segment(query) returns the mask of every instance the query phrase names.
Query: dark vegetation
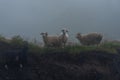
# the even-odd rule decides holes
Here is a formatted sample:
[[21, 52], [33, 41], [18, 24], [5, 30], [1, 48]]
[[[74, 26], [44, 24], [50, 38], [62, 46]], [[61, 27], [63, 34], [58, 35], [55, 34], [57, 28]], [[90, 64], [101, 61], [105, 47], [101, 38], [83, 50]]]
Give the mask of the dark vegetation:
[[[25, 41], [19, 36], [14, 36], [11, 40], [5, 39], [5, 38], [1, 36], [0, 39], [0, 80], [120, 80], [120, 42], [107, 42], [103, 43], [99, 46], [82, 46], [78, 45], [74, 46], [67, 46], [64, 48], [49, 48], [41, 47], [32, 43]], [[5, 64], [9, 65], [8, 66], [8, 69], [5, 68]], [[24, 67], [20, 68], [19, 64], [22, 64], [23, 66]], [[16, 57], [17, 56], [20, 58], [16, 59]]]

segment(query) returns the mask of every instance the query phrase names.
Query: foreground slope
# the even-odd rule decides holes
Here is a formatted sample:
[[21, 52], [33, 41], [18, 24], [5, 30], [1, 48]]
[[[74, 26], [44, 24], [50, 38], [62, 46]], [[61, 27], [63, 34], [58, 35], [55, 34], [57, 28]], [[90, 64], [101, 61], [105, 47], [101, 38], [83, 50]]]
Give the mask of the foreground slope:
[[21, 69], [17, 66], [13, 66], [7, 70], [6, 70], [2, 64], [0, 64], [0, 80], [119, 80], [120, 78], [120, 68], [119, 70], [120, 64], [120, 55], [118, 54], [113, 54], [102, 51], [98, 51], [95, 50], [91, 51], [81, 52], [78, 54], [74, 54], [76, 55], [66, 52], [63, 51], [59, 52], [56, 51], [52, 52], [48, 52], [44, 54], [36, 55], [38, 56], [34, 55], [37, 53], [28, 53], [27, 60], [27, 62], [25, 66]]

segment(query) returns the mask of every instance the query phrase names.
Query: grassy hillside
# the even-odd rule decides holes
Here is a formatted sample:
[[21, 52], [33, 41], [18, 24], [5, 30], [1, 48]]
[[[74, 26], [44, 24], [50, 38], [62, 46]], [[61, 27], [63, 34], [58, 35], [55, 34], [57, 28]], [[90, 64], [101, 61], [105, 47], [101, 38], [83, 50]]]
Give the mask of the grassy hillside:
[[[1, 36], [0, 39], [0, 80], [119, 80], [120, 78], [120, 68], [119, 70], [120, 64], [120, 43], [118, 42], [107, 42], [103, 43], [99, 46], [83, 46], [79, 45], [73, 46], [67, 46], [64, 48], [51, 48], [39, 47], [39, 46], [29, 42], [25, 41], [19, 36], [14, 36], [11, 40], [5, 39], [5, 38]], [[17, 64], [17, 62], [13, 60], [14, 56], [13, 54], [17, 54], [19, 51], [23, 50], [26, 45], [28, 47], [27, 54], [27, 58], [26, 56], [27, 61], [23, 67], [24, 68], [20, 68]], [[6, 62], [7, 61], [9, 62], [7, 62], [10, 66], [7, 70], [4, 66]], [[6, 58], [9, 60], [6, 60], [5, 56], [9, 56]], [[9, 55], [4, 55], [4, 54], [8, 54]], [[23, 54], [25, 53], [23, 52], [22, 52]], [[10, 56], [12, 55], [13, 57]]]

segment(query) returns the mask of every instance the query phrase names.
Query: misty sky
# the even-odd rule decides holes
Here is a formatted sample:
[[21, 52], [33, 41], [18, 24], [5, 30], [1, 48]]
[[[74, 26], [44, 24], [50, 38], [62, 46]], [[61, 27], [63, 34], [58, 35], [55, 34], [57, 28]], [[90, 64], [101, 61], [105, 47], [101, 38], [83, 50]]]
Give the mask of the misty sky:
[[41, 39], [41, 36], [38, 34], [42, 32], [47, 32], [50, 34], [59, 34], [61, 29], [65, 27], [65, 28], [69, 29], [69, 32], [70, 36], [74, 38], [75, 34], [78, 32], [85, 33], [94, 32], [98, 32], [104, 34], [106, 38], [107, 37], [116, 39], [120, 39], [120, 0], [0, 0], [0, 34], [9, 37], [16, 35], [20, 35], [24, 37], [32, 39], [33, 38]]

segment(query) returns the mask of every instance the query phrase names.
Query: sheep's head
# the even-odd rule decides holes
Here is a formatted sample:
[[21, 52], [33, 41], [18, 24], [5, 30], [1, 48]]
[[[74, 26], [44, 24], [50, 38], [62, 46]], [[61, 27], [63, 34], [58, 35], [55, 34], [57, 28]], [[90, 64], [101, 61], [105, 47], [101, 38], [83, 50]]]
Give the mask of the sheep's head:
[[45, 34], [43, 32], [39, 34], [43, 36]]
[[60, 30], [62, 31], [61, 35], [66, 35], [64, 36], [69, 37], [68, 32], [68, 31], [69, 30], [65, 29]]
[[65, 28], [64, 28], [61, 30], [63, 33], [67, 33], [69, 31]]
[[44, 37], [47, 37], [48, 35], [48, 33], [46, 32], [40, 34]]
[[77, 33], [76, 36], [77, 39], [81, 38], [81, 33]]
[[46, 32], [42, 33], [41, 34], [43, 38], [44, 43], [47, 43], [47, 39], [48, 33]]

